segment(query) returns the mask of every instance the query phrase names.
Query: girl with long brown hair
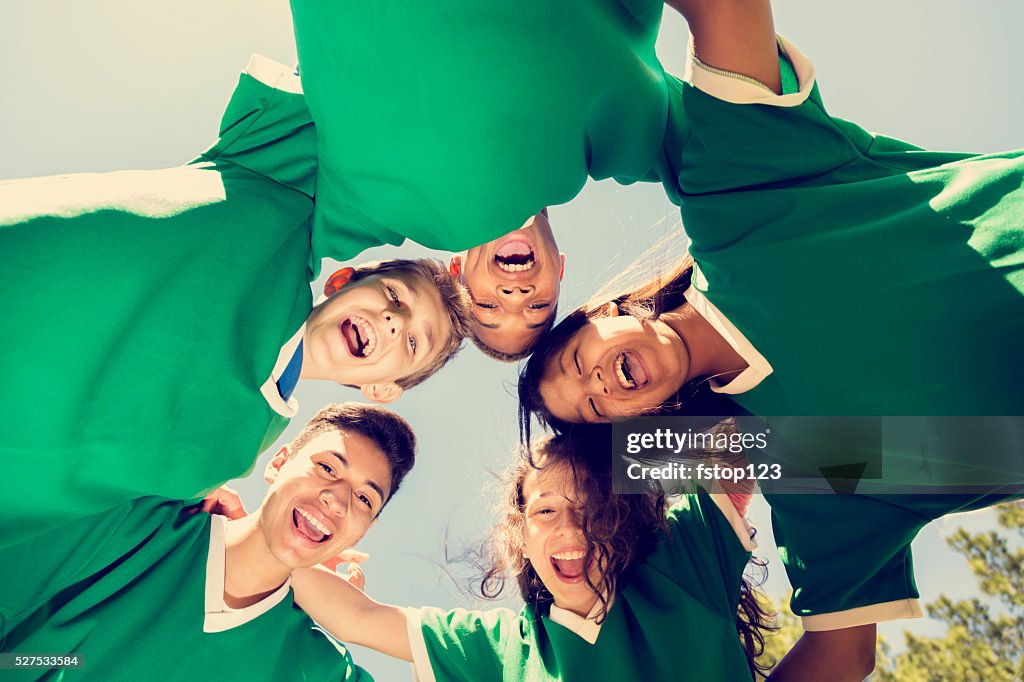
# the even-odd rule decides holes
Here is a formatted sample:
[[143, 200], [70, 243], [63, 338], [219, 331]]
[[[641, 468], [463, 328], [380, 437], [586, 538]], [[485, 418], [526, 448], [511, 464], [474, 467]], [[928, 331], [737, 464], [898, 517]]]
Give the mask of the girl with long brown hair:
[[489, 565], [480, 587], [486, 597], [497, 597], [509, 578], [515, 581], [526, 604], [519, 613], [503, 608], [481, 611], [397, 608], [376, 603], [336, 574], [314, 569], [293, 574], [297, 600], [316, 621], [340, 639], [412, 661], [421, 680], [567, 680], [620, 679], [669, 680], [743, 680], [755, 677], [754, 657], [762, 650], [768, 618], [757, 602], [751, 580], [744, 575], [754, 546], [748, 527], [727, 494], [689, 493], [670, 506], [659, 487], [642, 494], [613, 494], [610, 459], [597, 453], [607, 445], [607, 431], [580, 430], [569, 435], [544, 438], [517, 462], [507, 483], [500, 519], [490, 541]]

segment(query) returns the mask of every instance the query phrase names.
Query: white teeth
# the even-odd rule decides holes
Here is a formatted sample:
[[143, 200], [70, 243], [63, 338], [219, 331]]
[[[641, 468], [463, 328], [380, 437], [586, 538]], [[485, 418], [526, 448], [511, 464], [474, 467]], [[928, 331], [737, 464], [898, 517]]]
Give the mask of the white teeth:
[[369, 323], [365, 319], [358, 317], [354, 317], [350, 319], [358, 328], [361, 335], [365, 342], [363, 350], [363, 357], [369, 357], [375, 349], [377, 342], [377, 337]]
[[625, 354], [620, 354], [617, 358], [615, 364], [616, 375], [622, 387], [626, 389], [632, 389], [635, 385], [635, 383], [630, 381], [626, 376], [624, 371], [625, 359]]
[[577, 551], [560, 552], [552, 554], [552, 558], [559, 560], [571, 560], [582, 559], [585, 555], [585, 551], [581, 551], [577, 550]]
[[311, 525], [326, 536], [328, 536], [332, 534], [330, 530], [322, 523], [315, 518], [310, 514], [301, 508], [297, 508], [298, 513], [304, 517]]
[[533, 268], [535, 264], [535, 260], [531, 259], [529, 261], [523, 264], [509, 264], [498, 260], [496, 261], [499, 268], [507, 272], [520, 272], [529, 270]]

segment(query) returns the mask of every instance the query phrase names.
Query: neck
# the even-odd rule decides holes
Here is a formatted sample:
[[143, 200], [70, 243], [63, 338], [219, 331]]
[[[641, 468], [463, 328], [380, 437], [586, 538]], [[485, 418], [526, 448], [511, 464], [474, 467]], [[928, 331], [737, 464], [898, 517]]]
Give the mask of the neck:
[[256, 603], [275, 591], [287, 580], [291, 570], [275, 558], [266, 542], [260, 526], [260, 515], [258, 511], [241, 519], [227, 522], [225, 530], [225, 571], [224, 594], [225, 603], [232, 608], [242, 608]]
[[687, 302], [682, 305], [661, 315], [659, 320], [664, 322], [679, 336], [689, 355], [689, 369], [684, 383], [699, 377], [710, 377], [732, 379], [731, 375], [744, 369], [749, 365], [719, 332]]

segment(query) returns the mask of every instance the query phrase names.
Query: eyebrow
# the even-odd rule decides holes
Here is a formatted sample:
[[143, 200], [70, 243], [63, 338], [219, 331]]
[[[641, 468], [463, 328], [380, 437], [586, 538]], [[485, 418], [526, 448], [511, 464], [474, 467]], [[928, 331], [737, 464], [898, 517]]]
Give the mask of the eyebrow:
[[[382, 488], [377, 483], [370, 479], [366, 479], [364, 483], [378, 494], [382, 504], [385, 502], [385, 497]], [[347, 459], [338, 451], [330, 450], [329, 454], [334, 455], [346, 469], [351, 467]]]
[[428, 355], [433, 350], [434, 346], [434, 335], [432, 326], [429, 321], [424, 322], [425, 335], [428, 347], [427, 350]]

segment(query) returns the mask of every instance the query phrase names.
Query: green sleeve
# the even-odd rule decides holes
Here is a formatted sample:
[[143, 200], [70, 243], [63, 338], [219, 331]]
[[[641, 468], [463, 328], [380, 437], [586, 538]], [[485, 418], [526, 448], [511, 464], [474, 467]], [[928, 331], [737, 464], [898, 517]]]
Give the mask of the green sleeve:
[[667, 518], [669, 536], [656, 546], [646, 562], [668, 577], [711, 610], [730, 620], [735, 618], [742, 575], [751, 555], [742, 545], [734, 530], [707, 493], [683, 495], [668, 511]]
[[861, 495], [805, 494], [778, 494], [767, 496], [772, 509], [772, 525], [779, 552], [794, 590], [791, 607], [796, 615], [803, 617], [835, 613], [861, 607], [915, 599], [919, 596], [914, 579], [911, 544], [918, 531], [931, 520], [897, 504]]
[[373, 234], [392, 244], [408, 238], [432, 248], [458, 250], [484, 243], [515, 229], [544, 206], [567, 202], [579, 192], [588, 176], [631, 181], [646, 175], [659, 153], [667, 108], [663, 71], [654, 50], [663, 4], [656, 0], [530, 0], [512, 3], [482, 3], [475, 0], [408, 3], [361, 3], [326, 0], [291, 0], [304, 93], [317, 128], [320, 164], [314, 243], [315, 254], [338, 258], [336, 240], [345, 230]]
[[[474, 682], [478, 680], [503, 680], [502, 671], [506, 663], [505, 652], [510, 643], [512, 631], [518, 621], [516, 614], [509, 609], [496, 609], [488, 611], [471, 611], [460, 609], [445, 611], [431, 607], [419, 609], [420, 627], [430, 666], [437, 681], [457, 681]], [[415, 652], [416, 642], [411, 642]]]
[[[222, 117], [217, 141], [199, 157], [198, 161], [221, 161], [240, 166], [311, 197], [314, 193], [317, 167], [316, 144], [316, 130], [302, 94], [281, 89], [243, 72]], [[278, 81], [285, 79], [292, 81], [297, 90], [298, 79], [283, 66], [254, 55], [252, 62], [264, 66], [259, 77]]]

